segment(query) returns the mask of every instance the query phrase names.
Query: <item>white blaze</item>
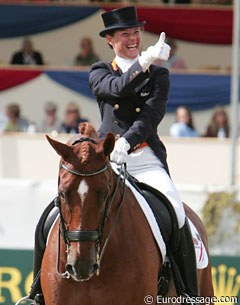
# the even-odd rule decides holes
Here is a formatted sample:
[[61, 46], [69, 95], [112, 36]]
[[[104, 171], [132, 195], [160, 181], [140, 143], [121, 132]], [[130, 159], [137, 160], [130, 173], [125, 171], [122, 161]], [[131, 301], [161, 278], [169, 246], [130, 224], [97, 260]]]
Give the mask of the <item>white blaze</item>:
[[89, 189], [89, 187], [86, 181], [85, 180], [84, 178], [79, 185], [78, 191], [82, 204], [84, 201], [86, 196]]

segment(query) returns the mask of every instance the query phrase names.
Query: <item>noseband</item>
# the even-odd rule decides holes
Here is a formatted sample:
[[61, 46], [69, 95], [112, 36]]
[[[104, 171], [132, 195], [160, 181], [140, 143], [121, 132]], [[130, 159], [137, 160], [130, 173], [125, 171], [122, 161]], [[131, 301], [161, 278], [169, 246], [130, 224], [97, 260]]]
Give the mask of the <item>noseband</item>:
[[[60, 218], [61, 234], [65, 244], [68, 253], [71, 242], [77, 242], [92, 241], [96, 243], [96, 254], [97, 252], [96, 263], [97, 263], [95, 267], [98, 272], [101, 264], [100, 263], [105, 251], [112, 233], [114, 227], [115, 227], [119, 213], [123, 203], [125, 195], [125, 190], [126, 168], [125, 164], [120, 166], [121, 167], [113, 193], [111, 197], [107, 195], [104, 201], [104, 205], [105, 207], [103, 215], [101, 224], [98, 230], [75, 230], [71, 231], [66, 229], [65, 221], [61, 209], [61, 202], [59, 194], [55, 199], [55, 204], [59, 209]], [[108, 216], [118, 188], [119, 184], [122, 179], [123, 183], [123, 188], [121, 201], [118, 208], [114, 221], [103, 246], [100, 255], [100, 249], [106, 220]], [[108, 170], [108, 163], [105, 164], [103, 168], [100, 169], [93, 172], [81, 172], [77, 170], [69, 168], [65, 163], [61, 163], [61, 168], [74, 175], [85, 177], [95, 176]], [[97, 145], [99, 143], [91, 138], [86, 137], [82, 137], [71, 144], [73, 145], [87, 141]], [[70, 278], [68, 271], [61, 273], [59, 271], [60, 257], [58, 257], [58, 264], [57, 269], [59, 274], [64, 278]], [[59, 244], [59, 254], [60, 252], [60, 242]], [[60, 236], [60, 227], [59, 229], [59, 238]]]

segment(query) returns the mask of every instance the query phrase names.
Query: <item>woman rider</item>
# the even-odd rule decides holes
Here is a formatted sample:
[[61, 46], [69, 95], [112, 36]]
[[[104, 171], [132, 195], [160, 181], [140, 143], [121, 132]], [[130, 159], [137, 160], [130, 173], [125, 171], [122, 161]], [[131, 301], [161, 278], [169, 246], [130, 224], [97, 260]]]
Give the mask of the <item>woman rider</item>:
[[[100, 32], [100, 36], [104, 37], [116, 55], [112, 63], [98, 62], [92, 66], [89, 79], [91, 89], [96, 98], [99, 105], [102, 118], [102, 123], [99, 131], [100, 137], [104, 138], [108, 132], [114, 133], [117, 139], [114, 150], [111, 155], [111, 161], [121, 164], [126, 162], [129, 173], [140, 181], [148, 184], [164, 193], [171, 203], [176, 211], [181, 239], [179, 253], [178, 264], [185, 286], [185, 293], [191, 296], [197, 296], [198, 294], [195, 254], [191, 235], [185, 215], [182, 202], [170, 177], [166, 159], [166, 149], [157, 134], [157, 127], [164, 116], [169, 90], [169, 74], [167, 69], [158, 67], [153, 64], [156, 59], [167, 60], [169, 56], [170, 48], [165, 42], [165, 33], [161, 34], [158, 42], [139, 55], [142, 44], [142, 29], [145, 22], [138, 21], [136, 10], [134, 6], [130, 6], [110, 11], [102, 14], [105, 29]], [[50, 219], [55, 218], [58, 211], [50, 205], [42, 216], [36, 229], [36, 241], [34, 255], [34, 273], [35, 279], [30, 294], [30, 298], [34, 299], [34, 304], [45, 304], [41, 293], [40, 274], [41, 262], [45, 247], [44, 242], [39, 241], [44, 222], [48, 217], [48, 223], [52, 223]]]
[[168, 70], [152, 65], [156, 59], [167, 60], [171, 49], [165, 42], [165, 33], [161, 33], [159, 41], [140, 55], [142, 44], [142, 28], [145, 22], [139, 22], [134, 5], [106, 12], [102, 14], [105, 29], [99, 33], [101, 37], [105, 37], [108, 44], [114, 51], [115, 57], [112, 63], [104, 62], [98, 62], [92, 65], [89, 80], [91, 89], [98, 103], [101, 113], [102, 123], [99, 130], [100, 138], [104, 138], [108, 132], [114, 133], [117, 140], [110, 160], [118, 164], [126, 162], [129, 173], [140, 181], [146, 183], [162, 192], [170, 201], [176, 212], [181, 237], [179, 261], [179, 267], [185, 286], [185, 293], [191, 296], [198, 296], [198, 289], [195, 253], [192, 239], [181, 199], [170, 177], [166, 159], [166, 149], [157, 134], [157, 127], [164, 117], [169, 91], [169, 75]]

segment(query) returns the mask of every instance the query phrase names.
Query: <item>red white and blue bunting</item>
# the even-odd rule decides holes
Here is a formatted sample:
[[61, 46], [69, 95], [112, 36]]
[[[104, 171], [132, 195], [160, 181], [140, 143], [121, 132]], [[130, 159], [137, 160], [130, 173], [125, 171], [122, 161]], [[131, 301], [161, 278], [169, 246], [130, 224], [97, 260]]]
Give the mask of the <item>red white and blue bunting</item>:
[[[230, 75], [204, 74], [191, 74], [173, 73], [170, 75], [171, 81], [171, 87], [167, 111], [172, 112], [180, 105], [187, 105], [193, 110], [199, 110], [208, 109], [218, 105], [225, 105], [230, 103]], [[63, 70], [48, 70], [28, 69], [24, 68], [19, 70], [18, 68], [2, 68], [0, 71], [0, 91], [6, 90], [17, 86], [25, 84], [33, 79], [35, 79], [44, 74], [49, 78], [57, 83], [82, 95], [92, 99], [94, 102], [94, 98], [90, 90], [88, 81], [89, 75], [89, 71]]]
[[[202, 43], [215, 44], [231, 44], [232, 38], [232, 21], [233, 15], [232, 8], [219, 8], [182, 6], [178, 7], [174, 6], [146, 7], [141, 6], [137, 8], [139, 19], [147, 22], [145, 28], [148, 32], [159, 34], [163, 31], [167, 31], [169, 37], [182, 40]], [[9, 38], [30, 35], [44, 32], [59, 28], [82, 20], [90, 16], [100, 10], [108, 10], [114, 8], [114, 6], [77, 6], [37, 4], [14, 5], [0, 4], [0, 38]]]

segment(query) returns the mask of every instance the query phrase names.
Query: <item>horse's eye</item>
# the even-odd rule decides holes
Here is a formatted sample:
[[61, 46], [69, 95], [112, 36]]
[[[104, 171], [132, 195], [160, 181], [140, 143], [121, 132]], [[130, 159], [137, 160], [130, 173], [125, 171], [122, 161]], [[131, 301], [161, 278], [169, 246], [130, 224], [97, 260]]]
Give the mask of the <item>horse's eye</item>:
[[60, 199], [65, 200], [65, 193], [63, 192], [59, 192]]
[[108, 196], [108, 193], [101, 191], [99, 193], [98, 191], [98, 195], [97, 193], [99, 201], [101, 202], [105, 201]]

